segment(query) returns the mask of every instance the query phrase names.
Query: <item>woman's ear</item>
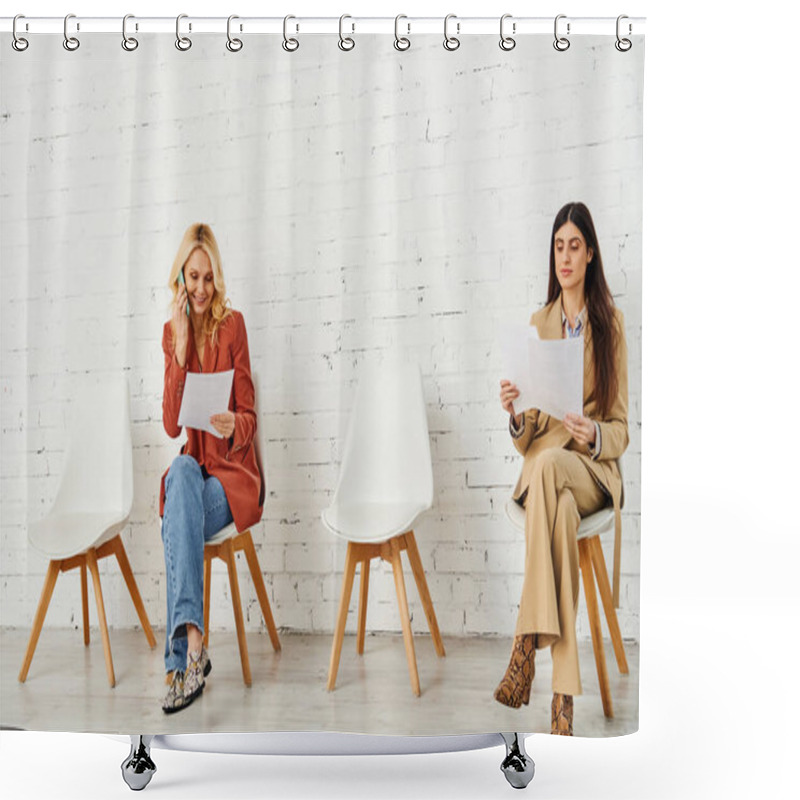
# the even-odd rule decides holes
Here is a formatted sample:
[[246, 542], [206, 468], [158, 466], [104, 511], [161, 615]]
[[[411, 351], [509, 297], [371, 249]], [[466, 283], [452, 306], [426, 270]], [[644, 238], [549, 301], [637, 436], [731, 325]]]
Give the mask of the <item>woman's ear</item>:
[[593, 260], [593, 248], [589, 247], [591, 248], [588, 248], [588, 257], [587, 264], [591, 264]]

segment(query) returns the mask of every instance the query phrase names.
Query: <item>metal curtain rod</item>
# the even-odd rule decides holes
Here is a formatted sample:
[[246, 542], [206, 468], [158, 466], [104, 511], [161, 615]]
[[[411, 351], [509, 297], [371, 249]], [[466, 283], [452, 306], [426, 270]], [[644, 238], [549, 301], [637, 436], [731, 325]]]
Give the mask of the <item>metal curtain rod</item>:
[[[573, 17], [559, 14], [561, 29], [571, 35], [615, 35], [617, 28], [616, 17]], [[364, 17], [347, 15], [344, 27], [347, 34], [395, 34], [395, 17]], [[243, 17], [236, 17], [233, 28], [237, 34], [273, 34], [280, 35], [284, 33], [284, 17]], [[299, 17], [291, 17], [290, 31], [297, 34], [338, 34], [342, 23], [338, 17]], [[84, 17], [76, 15], [70, 18], [70, 31], [81, 33], [122, 33], [122, 17]], [[540, 34], [554, 34], [554, 17], [518, 17], [508, 16], [505, 22], [507, 33], [515, 35]], [[500, 17], [455, 17], [450, 19], [450, 29], [455, 35], [497, 34]], [[39, 34], [64, 33], [65, 17], [45, 17], [23, 16], [18, 19], [16, 31], [20, 34]], [[228, 27], [228, 17], [202, 17], [187, 15], [181, 21], [182, 30], [192, 34], [226, 34]], [[175, 33], [176, 17], [138, 17], [134, 15], [127, 20], [128, 33]], [[444, 17], [403, 17], [399, 21], [402, 34], [442, 34]], [[644, 34], [646, 18], [642, 17], [626, 17], [624, 35]], [[13, 28], [13, 17], [1, 17], [0, 31], [11, 33]]]

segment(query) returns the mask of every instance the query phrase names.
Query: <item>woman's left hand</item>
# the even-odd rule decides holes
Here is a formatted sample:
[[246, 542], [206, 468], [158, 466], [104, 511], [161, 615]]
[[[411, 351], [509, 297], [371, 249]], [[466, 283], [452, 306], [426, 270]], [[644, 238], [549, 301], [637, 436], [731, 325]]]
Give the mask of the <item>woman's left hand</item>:
[[596, 429], [593, 420], [585, 416], [571, 413], [565, 415], [563, 421], [564, 426], [575, 441], [580, 444], [589, 446], [594, 445], [596, 438]]
[[228, 411], [223, 413], [212, 415], [210, 419], [211, 424], [223, 438], [229, 438], [233, 435], [235, 428], [235, 417], [232, 412]]

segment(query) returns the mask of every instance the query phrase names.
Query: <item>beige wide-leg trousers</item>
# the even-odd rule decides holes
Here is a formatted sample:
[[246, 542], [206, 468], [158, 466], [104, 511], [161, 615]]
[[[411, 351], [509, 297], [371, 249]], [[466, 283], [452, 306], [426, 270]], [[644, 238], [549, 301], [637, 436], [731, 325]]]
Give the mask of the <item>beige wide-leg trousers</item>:
[[553, 667], [552, 690], [561, 694], [578, 695], [582, 693], [575, 626], [579, 592], [579, 556], [576, 536], [581, 517], [594, 513], [606, 504], [608, 498], [593, 475], [575, 452], [559, 448], [550, 448], [536, 456], [525, 499], [526, 517], [525, 529], [526, 547], [524, 580], [515, 635], [537, 633], [536, 648], [551, 646]]

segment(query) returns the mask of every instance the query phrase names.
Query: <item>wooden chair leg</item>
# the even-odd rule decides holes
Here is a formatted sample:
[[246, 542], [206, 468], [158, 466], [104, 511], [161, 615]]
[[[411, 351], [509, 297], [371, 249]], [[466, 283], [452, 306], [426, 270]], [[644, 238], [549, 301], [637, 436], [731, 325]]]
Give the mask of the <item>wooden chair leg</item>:
[[587, 540], [582, 540], [578, 543], [579, 547], [580, 568], [582, 574], [588, 614], [602, 702], [605, 716], [610, 718], [614, 716], [600, 623], [600, 617], [595, 590], [591, 558]]
[[249, 688], [252, 682], [243, 616], [236, 564], [235, 553], [232, 539], [228, 539], [222, 546], [221, 551], [224, 555], [227, 563], [233, 609], [239, 647], [244, 682]]
[[144, 632], [151, 648], [155, 648], [156, 642], [146, 611], [120, 535], [117, 535], [112, 541], [113, 549]]
[[597, 579], [597, 583], [604, 608], [607, 622], [619, 670], [623, 674], [629, 673], [622, 637], [614, 604], [605, 561], [599, 536], [595, 536], [588, 540], [589, 550]]
[[365, 559], [361, 563], [359, 601], [357, 643], [357, 653], [361, 656], [364, 652], [365, 633], [369, 582], [370, 563], [370, 559]]
[[90, 631], [89, 620], [88, 597], [87, 570], [86, 565], [84, 562], [80, 567], [81, 585], [82, 609], [84, 644], [88, 646], [90, 643]]
[[420, 696], [420, 686], [408, 605], [403, 574], [398, 537], [394, 537], [390, 541], [392, 564], [400, 614], [412, 690], [416, 696]]
[[27, 649], [18, 678], [18, 682], [25, 682], [47, 611], [60, 570], [61, 560], [50, 560], [43, 588], [35, 615]]
[[445, 657], [445, 651], [432, 602], [420, 556], [413, 531], [410, 531], [404, 535], [409, 559], [420, 597], [438, 657]]
[[86, 554], [86, 559], [89, 570], [92, 576], [94, 590], [103, 647], [108, 678], [111, 688], [115, 687], [115, 677], [106, 618], [102, 591], [96, 555], [94, 549], [89, 549]]
[[281, 652], [281, 646], [271, 609], [265, 585], [252, 538], [251, 532], [247, 530], [242, 535], [243, 548], [249, 568], [261, 609], [269, 634], [274, 651]]
[[209, 640], [210, 608], [211, 578], [211, 569], [213, 558], [206, 549], [204, 552], [204, 631], [203, 643], [207, 649]]
[[335, 686], [342, 647], [348, 611], [354, 579], [356, 563], [355, 548], [353, 542], [348, 542], [345, 560], [342, 590], [338, 612], [329, 666], [327, 690], [332, 691]]

